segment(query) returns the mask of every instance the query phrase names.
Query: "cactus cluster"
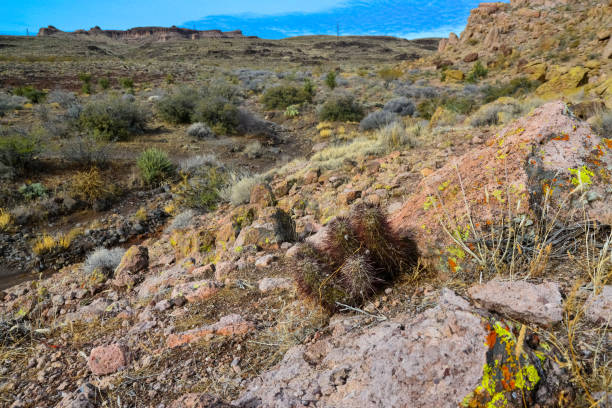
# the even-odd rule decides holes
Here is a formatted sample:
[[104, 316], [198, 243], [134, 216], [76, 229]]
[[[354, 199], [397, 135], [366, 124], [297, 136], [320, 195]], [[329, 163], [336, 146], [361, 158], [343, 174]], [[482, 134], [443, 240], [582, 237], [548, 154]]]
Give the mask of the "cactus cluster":
[[312, 244], [306, 243], [300, 248], [295, 276], [299, 291], [304, 295], [313, 299], [332, 312], [339, 303], [355, 306], [359, 306], [380, 288], [411, 268], [416, 262], [418, 255], [415, 243], [409, 238], [400, 238], [389, 226], [386, 215], [378, 206], [367, 204], [360, 204], [352, 208], [348, 216], [335, 218], [327, 224], [325, 238], [321, 244], [315, 248]]

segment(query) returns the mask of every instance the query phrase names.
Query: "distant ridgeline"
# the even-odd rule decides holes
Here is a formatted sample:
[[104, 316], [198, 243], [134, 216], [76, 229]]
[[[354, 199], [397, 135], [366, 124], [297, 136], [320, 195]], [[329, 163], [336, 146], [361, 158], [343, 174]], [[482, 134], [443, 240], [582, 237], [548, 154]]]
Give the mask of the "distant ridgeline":
[[156, 41], [165, 41], [173, 39], [189, 39], [212, 38], [254, 38], [244, 36], [241, 30], [223, 32], [219, 30], [196, 30], [181, 28], [175, 26], [169, 27], [138, 27], [125, 30], [102, 30], [99, 26], [94, 27], [87, 31], [82, 29], [71, 32], [64, 32], [51, 25], [45, 28], [41, 28], [38, 33], [38, 36], [48, 36], [61, 34], [74, 35], [102, 36], [113, 39], [120, 40], [137, 40], [150, 39]]

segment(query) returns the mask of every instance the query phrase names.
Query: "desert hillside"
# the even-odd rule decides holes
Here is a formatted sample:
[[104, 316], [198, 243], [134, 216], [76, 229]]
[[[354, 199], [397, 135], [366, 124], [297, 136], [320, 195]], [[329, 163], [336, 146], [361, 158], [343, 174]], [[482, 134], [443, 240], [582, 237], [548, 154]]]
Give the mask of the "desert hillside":
[[465, 30], [443, 39], [406, 40], [390, 37], [310, 36], [273, 40], [245, 37], [240, 33], [149, 27], [120, 31], [95, 29], [66, 33], [49, 26], [34, 37], [0, 37], [0, 407], [195, 407], [612, 407], [612, 1], [514, 0], [509, 3], [483, 3], [471, 13]]

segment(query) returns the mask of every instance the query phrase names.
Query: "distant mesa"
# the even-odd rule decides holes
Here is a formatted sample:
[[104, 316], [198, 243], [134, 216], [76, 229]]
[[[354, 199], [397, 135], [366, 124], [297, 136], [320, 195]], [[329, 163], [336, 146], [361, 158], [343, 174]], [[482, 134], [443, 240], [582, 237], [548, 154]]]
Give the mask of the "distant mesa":
[[125, 30], [103, 30], [98, 26], [94, 27], [87, 31], [82, 29], [71, 32], [64, 32], [51, 25], [39, 30], [38, 36], [49, 36], [63, 34], [78, 36], [84, 35], [91, 36], [101, 36], [116, 40], [141, 40], [164, 41], [175, 39], [191, 39], [193, 40], [203, 38], [255, 38], [253, 37], [245, 37], [241, 30], [228, 31], [224, 32], [220, 30], [197, 30], [182, 28], [174, 26], [170, 27], [138, 27]]

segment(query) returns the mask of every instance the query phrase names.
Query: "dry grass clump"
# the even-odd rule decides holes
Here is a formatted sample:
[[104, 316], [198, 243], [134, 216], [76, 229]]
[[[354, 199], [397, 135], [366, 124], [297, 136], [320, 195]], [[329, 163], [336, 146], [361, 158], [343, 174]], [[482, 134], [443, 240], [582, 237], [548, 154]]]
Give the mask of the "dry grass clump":
[[79, 172], [73, 176], [70, 185], [70, 193], [71, 197], [85, 201], [91, 204], [98, 200], [106, 198], [112, 195], [114, 188], [103, 178], [101, 173], [97, 167], [93, 167], [87, 171]]
[[10, 213], [5, 211], [4, 209], [0, 208], [0, 231], [7, 231], [11, 225], [12, 223], [12, 217]]
[[74, 228], [66, 234], [59, 234], [55, 237], [48, 234], [44, 234], [35, 240], [32, 247], [32, 251], [37, 255], [41, 255], [68, 249], [75, 238], [82, 234], [82, 230], [78, 228]]
[[333, 311], [340, 305], [358, 306], [373, 295], [382, 285], [390, 282], [401, 274], [409, 271], [417, 262], [418, 254], [415, 243], [408, 239], [401, 239], [392, 231], [382, 210], [377, 205], [361, 204], [353, 208], [349, 216], [336, 218], [327, 225], [327, 234], [319, 249], [309, 244], [302, 246], [298, 255], [298, 267], [295, 277], [299, 291], [304, 295], [314, 299], [327, 309]]

